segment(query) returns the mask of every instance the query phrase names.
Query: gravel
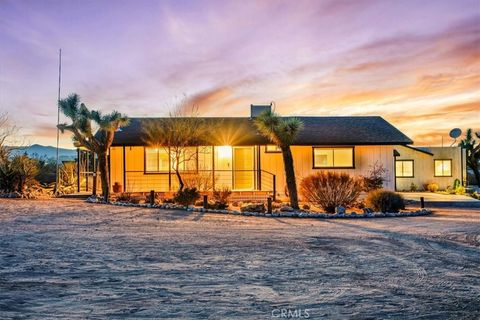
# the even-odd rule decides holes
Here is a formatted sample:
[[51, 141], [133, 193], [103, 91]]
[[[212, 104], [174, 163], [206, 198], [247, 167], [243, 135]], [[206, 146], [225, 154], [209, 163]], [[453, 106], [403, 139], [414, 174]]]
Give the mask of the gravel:
[[251, 217], [200, 212], [91, 204], [76, 200], [26, 200], [0, 199], [0, 318], [146, 318], [200, 318], [270, 319], [281, 309], [307, 311], [311, 319], [326, 318], [456, 319], [480, 317], [480, 211], [473, 209], [441, 209], [428, 216], [375, 219], [304, 219]]

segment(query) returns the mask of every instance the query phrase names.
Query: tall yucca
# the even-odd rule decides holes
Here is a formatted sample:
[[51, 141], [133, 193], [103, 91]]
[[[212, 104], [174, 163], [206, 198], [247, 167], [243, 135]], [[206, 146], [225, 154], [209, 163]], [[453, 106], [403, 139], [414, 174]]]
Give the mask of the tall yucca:
[[58, 104], [60, 109], [65, 116], [71, 120], [71, 124], [61, 124], [57, 126], [62, 132], [69, 131], [73, 133], [73, 139], [74, 143], [77, 147], [82, 146], [91, 151], [97, 154], [99, 161], [99, 168], [101, 177], [102, 189], [102, 193], [105, 201], [109, 200], [109, 189], [108, 164], [107, 157], [108, 151], [113, 141], [115, 132], [122, 127], [128, 125], [129, 119], [124, 115], [116, 111], [104, 115], [99, 111], [91, 111], [82, 103], [80, 103], [80, 97], [76, 94], [70, 94], [67, 98], [60, 100]]
[[291, 118], [285, 119], [268, 109], [253, 120], [260, 133], [270, 140], [274, 144], [278, 146], [282, 151], [286, 180], [291, 206], [296, 209], [298, 209], [298, 197], [296, 181], [293, 158], [290, 146], [294, 143], [299, 133], [303, 128], [303, 122], [296, 118]]

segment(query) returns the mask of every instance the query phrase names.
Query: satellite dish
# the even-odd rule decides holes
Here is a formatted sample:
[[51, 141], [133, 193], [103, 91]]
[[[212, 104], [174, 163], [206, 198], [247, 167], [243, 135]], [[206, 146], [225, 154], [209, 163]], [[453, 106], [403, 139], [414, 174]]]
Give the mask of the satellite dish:
[[454, 140], [451, 145], [451, 147], [456, 143], [456, 139], [461, 136], [462, 132], [461, 129], [457, 128], [452, 129], [449, 133], [449, 135], [453, 140], [454, 138]]
[[449, 136], [454, 139], [455, 139], [461, 136], [462, 132], [461, 129], [457, 128], [455, 128], [450, 131]]

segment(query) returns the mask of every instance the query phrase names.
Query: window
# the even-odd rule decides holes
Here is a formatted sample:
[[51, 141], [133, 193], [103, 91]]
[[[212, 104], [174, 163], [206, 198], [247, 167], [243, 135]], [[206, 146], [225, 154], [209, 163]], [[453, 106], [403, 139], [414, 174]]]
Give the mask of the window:
[[179, 171], [197, 171], [197, 160], [198, 156], [196, 147], [183, 147], [175, 151], [171, 150], [170, 154], [170, 158], [172, 163], [172, 170], [176, 170], [176, 157], [179, 156]]
[[268, 153], [282, 153], [281, 148], [276, 145], [266, 145], [265, 148], [265, 152]]
[[354, 147], [340, 148], [327, 148], [313, 147], [313, 168], [354, 168]]
[[169, 172], [169, 158], [168, 151], [163, 148], [145, 148], [145, 172]]
[[452, 175], [452, 160], [450, 159], [445, 160], [441, 159], [443, 160], [434, 160], [434, 176], [439, 177], [451, 177]]
[[415, 177], [414, 176], [414, 161], [412, 160], [396, 160], [395, 164], [396, 166], [396, 177], [411, 178]]

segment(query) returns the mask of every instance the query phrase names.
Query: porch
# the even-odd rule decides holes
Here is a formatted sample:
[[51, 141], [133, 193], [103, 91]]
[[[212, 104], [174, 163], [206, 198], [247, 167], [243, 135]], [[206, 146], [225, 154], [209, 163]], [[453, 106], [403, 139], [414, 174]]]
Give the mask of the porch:
[[181, 179], [186, 187], [195, 187], [203, 192], [227, 188], [236, 192], [252, 191], [276, 192], [276, 178], [274, 174], [261, 168], [260, 159], [260, 146], [202, 146], [183, 148], [181, 155], [166, 147], [126, 146], [110, 148], [110, 177], [112, 186], [116, 184], [125, 192], [149, 192], [153, 189], [157, 192], [173, 192], [179, 189], [179, 183], [176, 171], [180, 173]]
[[[232, 199], [241, 200], [247, 200], [265, 199], [269, 196], [275, 197], [277, 193], [276, 186], [276, 176], [268, 171], [262, 170], [196, 170], [198, 171], [181, 172], [182, 179], [186, 187], [196, 187], [202, 192], [207, 193], [215, 190], [228, 189], [232, 191]], [[179, 187], [178, 178], [174, 172], [166, 173], [151, 173], [147, 174], [142, 171], [125, 171], [125, 180], [124, 184], [125, 188], [122, 188], [121, 192], [134, 192], [147, 193], [153, 190], [157, 192], [174, 193]]]
[[[263, 200], [269, 197], [275, 198], [277, 194], [277, 177], [271, 172], [261, 169], [260, 154], [261, 146], [208, 146], [204, 147], [192, 147], [187, 150], [181, 162], [179, 172], [185, 187], [195, 187], [204, 194], [215, 190], [228, 189], [232, 191], [232, 199], [239, 200]], [[152, 148], [140, 146], [121, 147], [110, 148], [109, 160], [110, 182], [113, 193], [136, 193], [141, 194], [148, 193], [152, 190], [159, 193], [172, 194], [178, 190], [179, 183], [174, 164], [174, 156], [168, 152], [168, 148]], [[94, 179], [94, 173], [96, 169], [96, 158], [89, 152], [83, 150], [78, 153], [78, 191], [91, 191], [96, 179], [97, 193], [101, 190], [99, 175]]]

